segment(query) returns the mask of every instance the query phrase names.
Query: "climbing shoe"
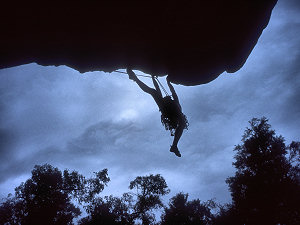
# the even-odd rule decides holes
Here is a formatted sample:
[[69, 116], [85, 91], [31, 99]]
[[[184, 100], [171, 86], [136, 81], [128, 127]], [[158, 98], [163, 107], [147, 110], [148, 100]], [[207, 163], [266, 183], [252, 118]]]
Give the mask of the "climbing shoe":
[[179, 151], [177, 146], [171, 146], [170, 151], [171, 152], [173, 152], [176, 156], [181, 157], [181, 153]]

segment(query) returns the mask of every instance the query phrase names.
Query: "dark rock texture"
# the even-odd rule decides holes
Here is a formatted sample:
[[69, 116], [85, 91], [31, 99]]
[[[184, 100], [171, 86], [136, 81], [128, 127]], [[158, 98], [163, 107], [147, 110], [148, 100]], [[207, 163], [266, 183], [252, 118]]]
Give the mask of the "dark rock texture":
[[33, 1], [12, 1], [1, 5], [0, 24], [1, 33], [0, 42], [0, 68], [5, 68], [33, 62], [43, 65], [67, 65], [81, 72], [101, 70], [109, 72], [130, 66], [135, 69], [156, 75], [164, 75], [169, 74], [172, 82], [187, 85], [196, 85], [209, 82], [225, 71], [234, 72], [241, 68], [255, 45], [263, 30], [267, 25], [273, 8], [278, 0], [212, 0], [208, 1], [194, 0], [162, 0], [158, 1], [136, 0], [119, 1], [111, 0], [103, 0], [95, 1], [88, 0], [84, 1], [41, 1], [37, 2]]

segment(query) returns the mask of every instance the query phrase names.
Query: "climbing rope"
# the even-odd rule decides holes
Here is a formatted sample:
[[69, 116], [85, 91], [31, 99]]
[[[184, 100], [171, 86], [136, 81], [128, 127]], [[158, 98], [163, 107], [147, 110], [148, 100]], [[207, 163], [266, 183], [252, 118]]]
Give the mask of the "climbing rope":
[[166, 96], [170, 96], [164, 87], [158, 79], [156, 76], [155, 78], [161, 88], [165, 94]]
[[[153, 76], [147, 75], [136, 74], [136, 76], [147, 77], [151, 78]], [[126, 72], [115, 70], [117, 71], [113, 71], [115, 72], [124, 74], [128, 74]]]

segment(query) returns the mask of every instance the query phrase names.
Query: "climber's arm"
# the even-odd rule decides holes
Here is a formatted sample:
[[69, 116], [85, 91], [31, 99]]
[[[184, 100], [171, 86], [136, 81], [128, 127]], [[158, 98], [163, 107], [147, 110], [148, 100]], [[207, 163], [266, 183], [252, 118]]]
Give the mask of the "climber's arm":
[[156, 94], [156, 93], [155, 89], [149, 87], [137, 78], [136, 74], [131, 70], [132, 69], [127, 68], [127, 72], [129, 76], [129, 80], [130, 79], [136, 82], [143, 91], [147, 93], [152, 95], [152, 96]]

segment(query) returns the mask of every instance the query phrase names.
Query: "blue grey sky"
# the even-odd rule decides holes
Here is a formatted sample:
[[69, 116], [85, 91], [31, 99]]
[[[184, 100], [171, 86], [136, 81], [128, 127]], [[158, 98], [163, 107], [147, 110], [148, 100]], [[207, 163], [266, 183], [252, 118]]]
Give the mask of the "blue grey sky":
[[[224, 203], [231, 200], [225, 180], [235, 172], [232, 166], [235, 145], [239, 144], [243, 132], [251, 118], [266, 116], [277, 133], [283, 135], [288, 143], [293, 140], [300, 141], [300, 22], [300, 1], [293, 0], [279, 1], [273, 12], [269, 25], [263, 33], [258, 43], [242, 69], [232, 74], [224, 73], [218, 78], [208, 84], [191, 87], [174, 85], [180, 99], [183, 110], [190, 122], [189, 130], [185, 131], [179, 144], [182, 155], [181, 159], [168, 152], [172, 139], [160, 122], [160, 114], [151, 96], [143, 93], [135, 83], [128, 79], [126, 74], [96, 72], [82, 74], [65, 66], [53, 67], [43, 67], [36, 64], [31, 64], [0, 70], [0, 197], [4, 197], [23, 181], [29, 178], [34, 165], [48, 163], [61, 169], [74, 169], [90, 177], [93, 172], [107, 167], [111, 180], [103, 195], [111, 194], [118, 195], [128, 191], [129, 182], [137, 176], [160, 173], [166, 180], [171, 190], [168, 198], [181, 191], [189, 193], [191, 198], [199, 198], [203, 200], [214, 198], [219, 202]], [[150, 85], [149, 78], [143, 80]]]

